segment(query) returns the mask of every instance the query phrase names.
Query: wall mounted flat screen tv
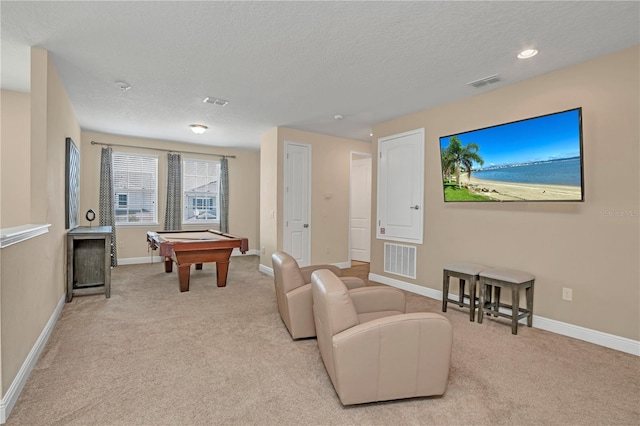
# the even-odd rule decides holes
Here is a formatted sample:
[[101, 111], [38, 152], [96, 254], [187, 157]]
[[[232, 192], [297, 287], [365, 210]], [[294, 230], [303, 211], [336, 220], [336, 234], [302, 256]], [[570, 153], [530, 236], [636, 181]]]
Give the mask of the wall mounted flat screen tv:
[[442, 137], [440, 144], [444, 198], [445, 202], [584, 201], [581, 107], [569, 110]]

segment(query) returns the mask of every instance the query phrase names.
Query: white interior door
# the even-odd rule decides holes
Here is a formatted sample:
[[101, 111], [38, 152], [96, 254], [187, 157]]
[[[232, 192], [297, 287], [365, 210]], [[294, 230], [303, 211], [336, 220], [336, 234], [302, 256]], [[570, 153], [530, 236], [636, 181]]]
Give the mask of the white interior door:
[[351, 253], [351, 260], [370, 262], [370, 237], [371, 215], [371, 156], [368, 154], [362, 154], [352, 153], [351, 157], [350, 190], [350, 231]]
[[424, 183], [424, 129], [416, 130], [379, 139], [378, 144], [378, 192], [377, 215], [377, 238], [423, 244], [423, 215], [424, 207], [423, 203]]
[[310, 265], [310, 239], [311, 169], [311, 145], [288, 142], [285, 142], [284, 195], [284, 223], [283, 250], [296, 259], [300, 267]]

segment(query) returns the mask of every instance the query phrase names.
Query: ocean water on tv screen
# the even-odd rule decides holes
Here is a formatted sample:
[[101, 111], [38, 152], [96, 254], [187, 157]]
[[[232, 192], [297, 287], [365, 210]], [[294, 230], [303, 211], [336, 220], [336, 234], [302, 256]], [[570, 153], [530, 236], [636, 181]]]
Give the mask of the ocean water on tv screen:
[[474, 171], [472, 175], [476, 178], [495, 181], [521, 183], [545, 184], [574, 186], [581, 187], [581, 176], [580, 159], [577, 157], [574, 158], [516, 165], [493, 168], [485, 170]]

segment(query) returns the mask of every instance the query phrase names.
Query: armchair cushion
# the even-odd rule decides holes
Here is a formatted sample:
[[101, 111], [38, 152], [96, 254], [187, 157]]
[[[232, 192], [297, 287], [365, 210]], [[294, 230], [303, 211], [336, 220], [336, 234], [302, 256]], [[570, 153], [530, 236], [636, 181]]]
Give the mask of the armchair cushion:
[[[339, 279], [329, 271], [321, 270], [312, 274], [312, 286], [315, 321], [320, 352], [325, 366], [341, 402], [345, 405], [422, 396], [441, 395], [445, 392], [448, 380], [453, 334], [451, 325], [445, 317], [435, 313], [398, 313], [398, 309], [404, 312], [404, 294], [397, 289], [372, 287], [348, 291]], [[379, 318], [363, 321], [363, 315], [376, 315], [376, 309], [381, 309]]]

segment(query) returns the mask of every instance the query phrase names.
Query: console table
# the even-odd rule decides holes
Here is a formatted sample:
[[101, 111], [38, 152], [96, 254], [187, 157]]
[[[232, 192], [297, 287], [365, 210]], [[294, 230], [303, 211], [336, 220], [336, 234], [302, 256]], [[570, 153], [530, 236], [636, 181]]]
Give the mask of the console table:
[[67, 235], [67, 285], [66, 302], [71, 302], [74, 295], [97, 294], [104, 293], [106, 298], [110, 298], [111, 274], [111, 242], [112, 226], [99, 226], [97, 227], [78, 227], [69, 231]]

